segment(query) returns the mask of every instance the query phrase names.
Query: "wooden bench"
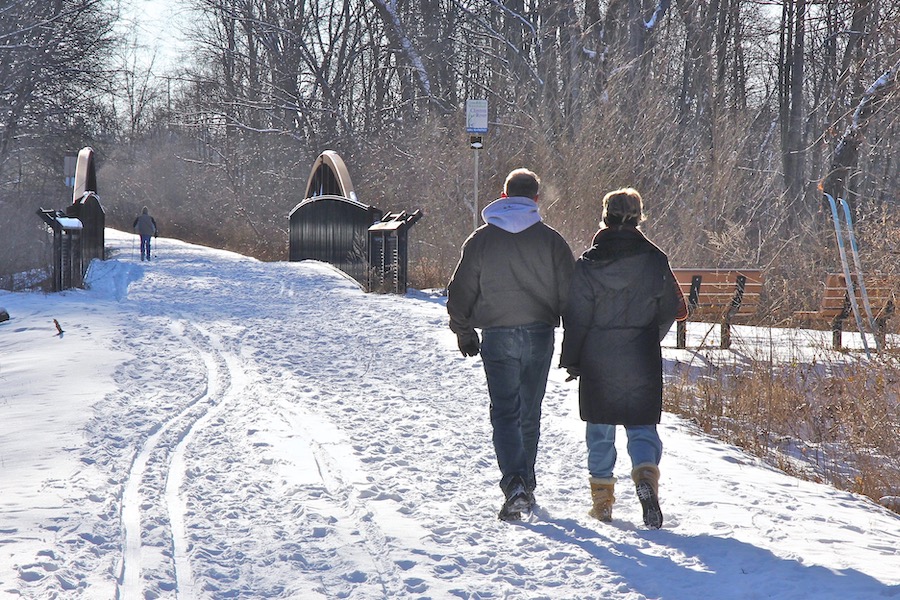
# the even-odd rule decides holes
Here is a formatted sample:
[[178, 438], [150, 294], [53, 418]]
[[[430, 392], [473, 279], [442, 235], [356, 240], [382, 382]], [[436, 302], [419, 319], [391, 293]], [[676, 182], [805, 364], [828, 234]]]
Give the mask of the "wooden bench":
[[677, 322], [677, 348], [686, 348], [687, 321], [696, 320], [713, 320], [720, 325], [720, 348], [729, 348], [731, 343], [731, 324], [738, 319], [746, 318], [755, 314], [759, 306], [763, 283], [763, 272], [758, 269], [705, 269], [677, 268], [672, 270], [686, 300], [688, 311], [688, 320]]
[[[815, 311], [794, 311], [794, 318], [801, 321], [831, 321], [833, 348], [837, 350], [842, 348], [843, 323], [853, 312], [843, 273], [831, 273], [826, 275], [824, 292], [819, 309]], [[890, 278], [877, 274], [867, 274], [864, 279], [866, 290], [876, 327], [875, 333], [880, 347], [884, 348], [886, 337], [886, 321], [894, 311], [899, 293], [897, 278], [892, 282]], [[864, 322], [868, 320], [861, 294], [856, 278], [854, 278], [854, 288], [860, 315]]]

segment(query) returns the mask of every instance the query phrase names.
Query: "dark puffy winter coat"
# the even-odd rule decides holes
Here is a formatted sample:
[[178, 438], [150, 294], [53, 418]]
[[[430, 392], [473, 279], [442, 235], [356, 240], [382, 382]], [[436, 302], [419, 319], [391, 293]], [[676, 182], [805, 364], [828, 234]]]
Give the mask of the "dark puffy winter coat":
[[448, 287], [447, 309], [450, 316], [450, 327], [458, 335], [474, 335], [474, 328], [511, 327], [540, 322], [555, 326], [559, 324], [569, 287], [569, 280], [574, 264], [574, 257], [568, 245], [558, 232], [542, 222], [537, 222], [521, 232], [513, 233], [491, 224], [485, 225], [476, 230], [464, 244], [462, 257], [454, 272]]
[[599, 230], [592, 245], [577, 261], [563, 318], [564, 334], [560, 365], [580, 373], [579, 398], [581, 419], [589, 422], [622, 425], [648, 425], [660, 422], [662, 407], [662, 361], [660, 343], [676, 319], [684, 319], [687, 315], [684, 299], [669, 265], [667, 256], [636, 228], [627, 226]]

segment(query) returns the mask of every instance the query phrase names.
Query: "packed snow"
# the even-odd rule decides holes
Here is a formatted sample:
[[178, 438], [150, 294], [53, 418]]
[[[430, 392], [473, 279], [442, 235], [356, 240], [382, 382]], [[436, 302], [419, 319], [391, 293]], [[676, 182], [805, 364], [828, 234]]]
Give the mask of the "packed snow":
[[[150, 599], [265, 598], [327, 599], [426, 598], [630, 599], [900, 598], [900, 516], [859, 495], [796, 479], [701, 433], [688, 421], [665, 413], [660, 430], [665, 445], [660, 492], [665, 521], [662, 530], [646, 530], [629, 477], [630, 463], [620, 434], [617, 497], [611, 524], [589, 518], [590, 496], [576, 384], [553, 368], [545, 399], [535, 513], [514, 524], [496, 518], [501, 499], [490, 433], [487, 392], [480, 359], [461, 357], [448, 326], [443, 297], [420, 290], [402, 296], [366, 294], [351, 280], [324, 263], [263, 262], [227, 252], [160, 237], [151, 262], [140, 262], [134, 235], [107, 229], [108, 260], [91, 264], [85, 289], [53, 294], [0, 292], [0, 304], [11, 316], [0, 328], [0, 598]], [[759, 340], [771, 346], [773, 333], [737, 327], [731, 351], [676, 350], [673, 330], [663, 344], [666, 367], [748, 352]], [[818, 361], [827, 353], [828, 333], [806, 332], [802, 340], [775, 341], [774, 346], [807, 346]], [[710, 331], [702, 324], [691, 324], [689, 346]]]

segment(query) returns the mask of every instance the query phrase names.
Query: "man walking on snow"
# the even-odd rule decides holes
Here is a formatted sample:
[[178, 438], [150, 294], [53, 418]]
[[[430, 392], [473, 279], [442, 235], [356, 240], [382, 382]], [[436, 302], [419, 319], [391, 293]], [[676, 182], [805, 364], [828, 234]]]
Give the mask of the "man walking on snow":
[[[500, 483], [505, 499], [498, 516], [503, 520], [515, 520], [534, 507], [535, 465], [540, 429], [541, 408], [554, 347], [554, 330], [564, 309], [574, 262], [573, 252], [560, 234], [542, 222], [537, 203], [540, 181], [536, 174], [526, 169], [516, 169], [507, 176], [501, 197], [481, 211], [485, 224], [472, 233], [463, 245], [460, 260], [449, 282], [447, 306], [451, 330], [457, 335], [459, 349], [465, 357], [481, 354], [490, 396], [490, 417], [493, 429], [493, 443], [501, 475]], [[481, 341], [475, 328], [483, 330]]]

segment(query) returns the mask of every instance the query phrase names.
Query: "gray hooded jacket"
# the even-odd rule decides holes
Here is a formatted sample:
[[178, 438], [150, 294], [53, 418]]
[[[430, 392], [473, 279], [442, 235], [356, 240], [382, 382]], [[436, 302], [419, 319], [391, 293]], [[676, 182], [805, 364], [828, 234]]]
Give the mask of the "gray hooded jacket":
[[152, 216], [149, 215], [146, 208], [142, 210], [142, 214], [136, 218], [133, 224], [133, 229], [136, 230], [139, 235], [143, 237], [149, 237], [157, 234], [158, 232], [156, 223]]
[[463, 244], [461, 257], [448, 286], [447, 308], [450, 318], [450, 327], [457, 335], [472, 336], [475, 328], [512, 327], [541, 322], [556, 326], [565, 307], [570, 278], [574, 267], [574, 256], [568, 244], [557, 231], [543, 223], [534, 200], [524, 197], [499, 198], [481, 212], [486, 224], [477, 229]]

